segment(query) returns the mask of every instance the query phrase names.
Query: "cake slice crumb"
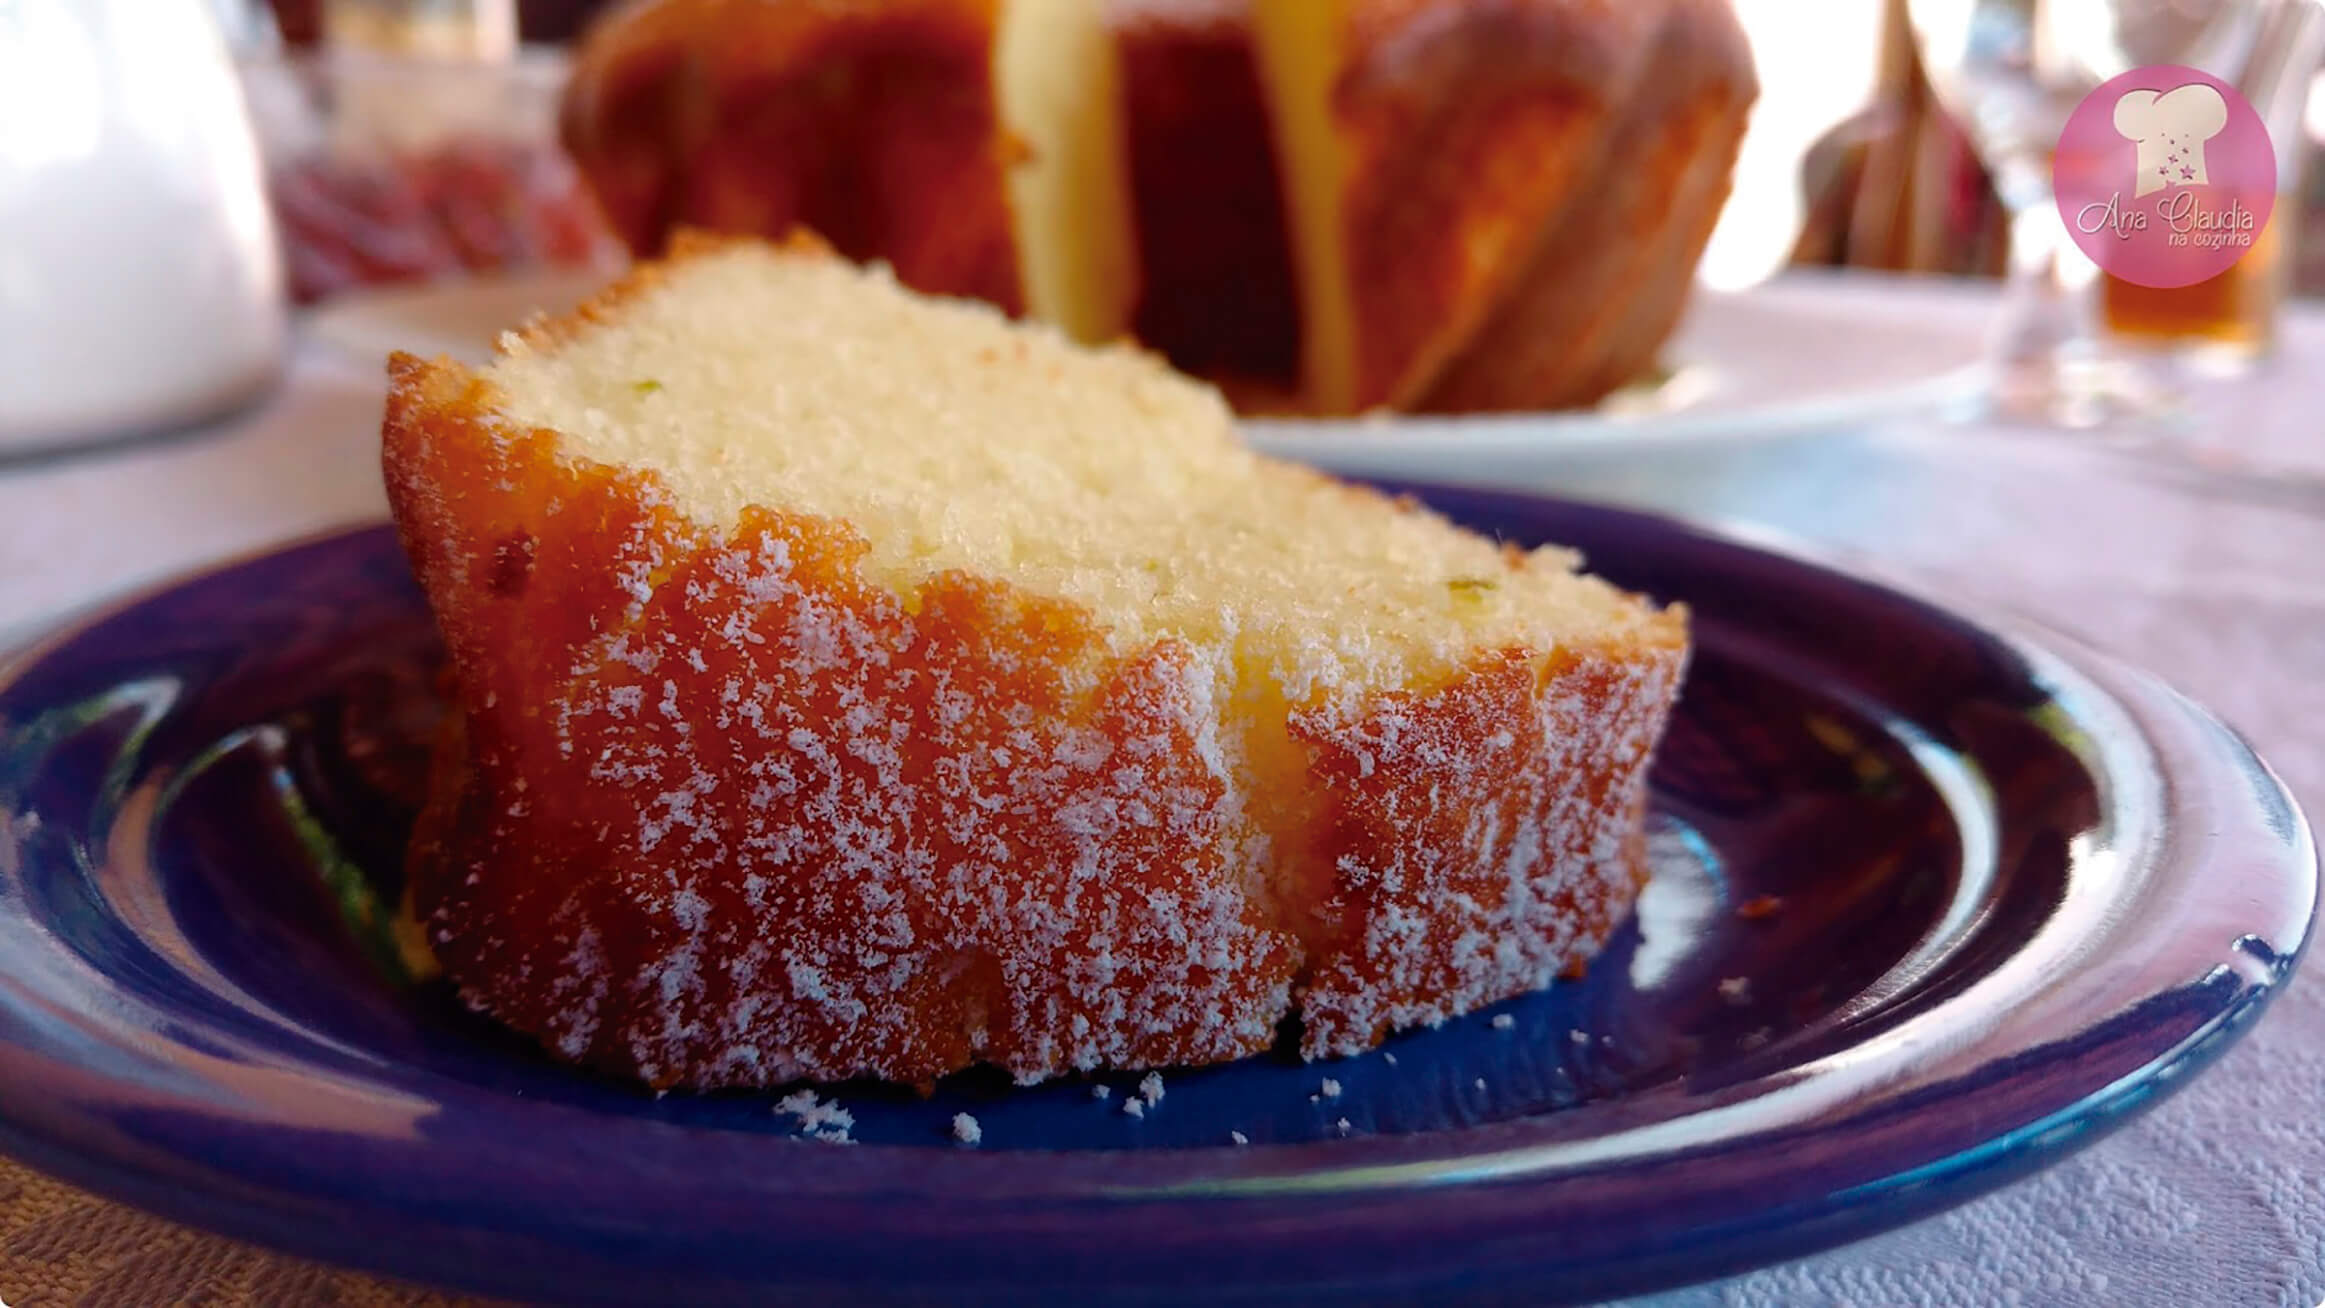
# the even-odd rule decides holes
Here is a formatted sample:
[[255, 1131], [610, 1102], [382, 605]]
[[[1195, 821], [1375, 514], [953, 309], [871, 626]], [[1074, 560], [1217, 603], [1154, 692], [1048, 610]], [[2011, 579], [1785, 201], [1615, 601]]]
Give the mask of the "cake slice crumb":
[[1384, 1052], [1384, 1058], [1387, 1064], [1393, 1067], [1398, 1065], [1398, 1057], [1392, 1052]]
[[1150, 1071], [1140, 1081], [1137, 1088], [1138, 1097], [1149, 1107], [1159, 1104], [1165, 1093], [1164, 1081], [1160, 1073]]
[[1144, 1118], [1147, 1106], [1145, 1101], [1135, 1096], [1125, 1097], [1122, 1106], [1122, 1113], [1134, 1118]]
[[1497, 1030], [1508, 1030], [1513, 1029], [1516, 1023], [1513, 1015], [1505, 1013], [1494, 1016], [1491, 1022], [1492, 1027]]
[[1104, 1084], [1096, 1084], [1091, 1089], [1091, 1097], [1095, 1100], [1103, 1101], [1109, 1098], [1111, 1093], [1111, 1087]]
[[1321, 1080], [1320, 1089], [1320, 1095], [1324, 1098], [1338, 1098], [1342, 1092], [1341, 1082], [1333, 1078], [1326, 1077]]
[[1334, 1126], [1337, 1133], [1342, 1136], [1346, 1136], [1350, 1133], [1352, 1128], [1350, 1120], [1344, 1116], [1335, 1121]]
[[967, 1147], [978, 1147], [982, 1140], [981, 1125], [975, 1117], [965, 1112], [955, 1114], [952, 1120], [951, 1131], [954, 1140]]
[[1229, 1135], [1232, 1144], [1239, 1146], [1245, 1146], [1249, 1144], [1249, 1139], [1244, 1133], [1238, 1130], [1230, 1130]]

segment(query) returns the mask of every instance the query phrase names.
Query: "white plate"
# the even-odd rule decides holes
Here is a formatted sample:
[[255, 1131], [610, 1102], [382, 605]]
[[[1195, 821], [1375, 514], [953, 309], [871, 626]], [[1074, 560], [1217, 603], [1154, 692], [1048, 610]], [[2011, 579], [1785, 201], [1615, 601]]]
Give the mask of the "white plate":
[[1349, 474], [1566, 485], [1598, 481], [1614, 463], [1635, 464], [1739, 454], [1740, 448], [1868, 429], [1937, 412], [1976, 397], [1985, 376], [1978, 323], [1986, 310], [1982, 297], [1964, 297], [1941, 314], [1908, 316], [1882, 310], [1873, 279], [1805, 273], [1738, 293], [1699, 292], [1687, 320], [1666, 351], [1673, 372], [1660, 386], [1622, 391], [1593, 410], [1465, 416], [1376, 416], [1350, 420], [1252, 420], [1245, 427], [1256, 447]]
[[312, 338], [352, 354], [383, 361], [389, 352], [399, 350], [423, 356], [443, 354], [472, 364], [485, 360], [497, 335], [537, 314], [566, 312], [612, 279], [612, 271], [561, 269], [508, 274], [361, 290], [337, 297], [307, 314], [303, 326]]
[[[1350, 420], [1250, 420], [1244, 426], [1257, 448], [1345, 473], [1495, 483], [1569, 484], [1594, 481], [1616, 463], [1656, 462], [1872, 427], [1924, 415], [1974, 396], [1985, 375], [1978, 363], [1981, 332], [1964, 326], [1984, 311], [1982, 298], [1967, 297], [1937, 316], [1880, 312], [1879, 283], [1863, 277], [1805, 273], [1739, 293], [1701, 293], [1667, 353], [1674, 371], [1661, 386], [1624, 392], [1592, 410], [1455, 417], [1367, 417]], [[308, 315], [307, 330], [335, 347], [375, 358], [395, 349], [481, 361], [497, 334], [537, 313], [568, 310], [605, 280], [605, 273], [563, 271], [494, 277], [351, 294]]]

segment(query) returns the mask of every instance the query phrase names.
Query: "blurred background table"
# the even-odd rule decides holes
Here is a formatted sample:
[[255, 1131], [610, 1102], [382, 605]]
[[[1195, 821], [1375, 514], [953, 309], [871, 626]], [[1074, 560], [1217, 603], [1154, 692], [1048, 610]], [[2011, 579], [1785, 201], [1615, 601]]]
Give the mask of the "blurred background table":
[[[2207, 387], [2191, 421], [2144, 447], [2109, 437], [1913, 424], [1772, 445], [1742, 440], [1574, 468], [1563, 489], [1780, 534], [1812, 550], [2068, 631], [2158, 672], [2244, 729], [2312, 812], [2325, 811], [2325, 446], [2313, 415], [2325, 406], [2325, 310], [2301, 309], [2287, 321], [2281, 355], [2260, 375]], [[2066, 1164], [1939, 1218], [1811, 1260], [1642, 1301], [1660, 1308], [1706, 1305], [1990, 1305], [2055, 1303], [2315, 1305], [2325, 1290], [2325, 977], [2310, 967], [2252, 1035], [2183, 1095]], [[305, 340], [286, 386], [262, 407], [214, 430], [0, 472], [0, 632], [17, 632], [190, 567], [385, 513], [377, 467], [378, 367]], [[91, 1199], [0, 1162], [0, 1298], [17, 1308], [176, 1304], [420, 1304], [446, 1301], [195, 1235]], [[1994, 310], [1991, 292], [1971, 284], [1854, 275], [1817, 277], [1814, 293], [1868, 322], [1898, 314], [1974, 335]], [[1447, 448], [1445, 475], [1461, 476], [1459, 450]]]

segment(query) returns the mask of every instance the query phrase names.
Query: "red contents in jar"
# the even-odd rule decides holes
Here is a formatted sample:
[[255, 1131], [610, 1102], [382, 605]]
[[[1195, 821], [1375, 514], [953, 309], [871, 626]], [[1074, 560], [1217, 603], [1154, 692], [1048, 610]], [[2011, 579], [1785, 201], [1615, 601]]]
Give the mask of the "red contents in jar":
[[554, 149], [486, 139], [442, 143], [424, 152], [340, 157], [320, 153], [274, 170], [271, 188], [293, 299], [307, 304], [353, 287], [539, 264], [583, 264], [608, 255], [613, 248], [596, 209], [569, 161]]

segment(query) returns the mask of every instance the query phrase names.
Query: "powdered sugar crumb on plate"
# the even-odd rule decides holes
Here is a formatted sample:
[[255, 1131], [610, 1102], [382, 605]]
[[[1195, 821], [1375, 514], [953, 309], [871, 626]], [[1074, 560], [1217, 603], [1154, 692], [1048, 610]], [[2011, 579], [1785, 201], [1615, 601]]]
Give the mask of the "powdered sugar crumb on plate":
[[981, 1125], [975, 1117], [967, 1113], [956, 1113], [952, 1120], [951, 1128], [953, 1139], [964, 1146], [975, 1147], [981, 1144], [982, 1134]]
[[786, 1096], [776, 1104], [774, 1111], [778, 1114], [791, 1116], [798, 1121], [800, 1138], [839, 1144], [855, 1144], [850, 1133], [854, 1124], [853, 1114], [835, 1102], [825, 1102], [812, 1090], [802, 1090]]

